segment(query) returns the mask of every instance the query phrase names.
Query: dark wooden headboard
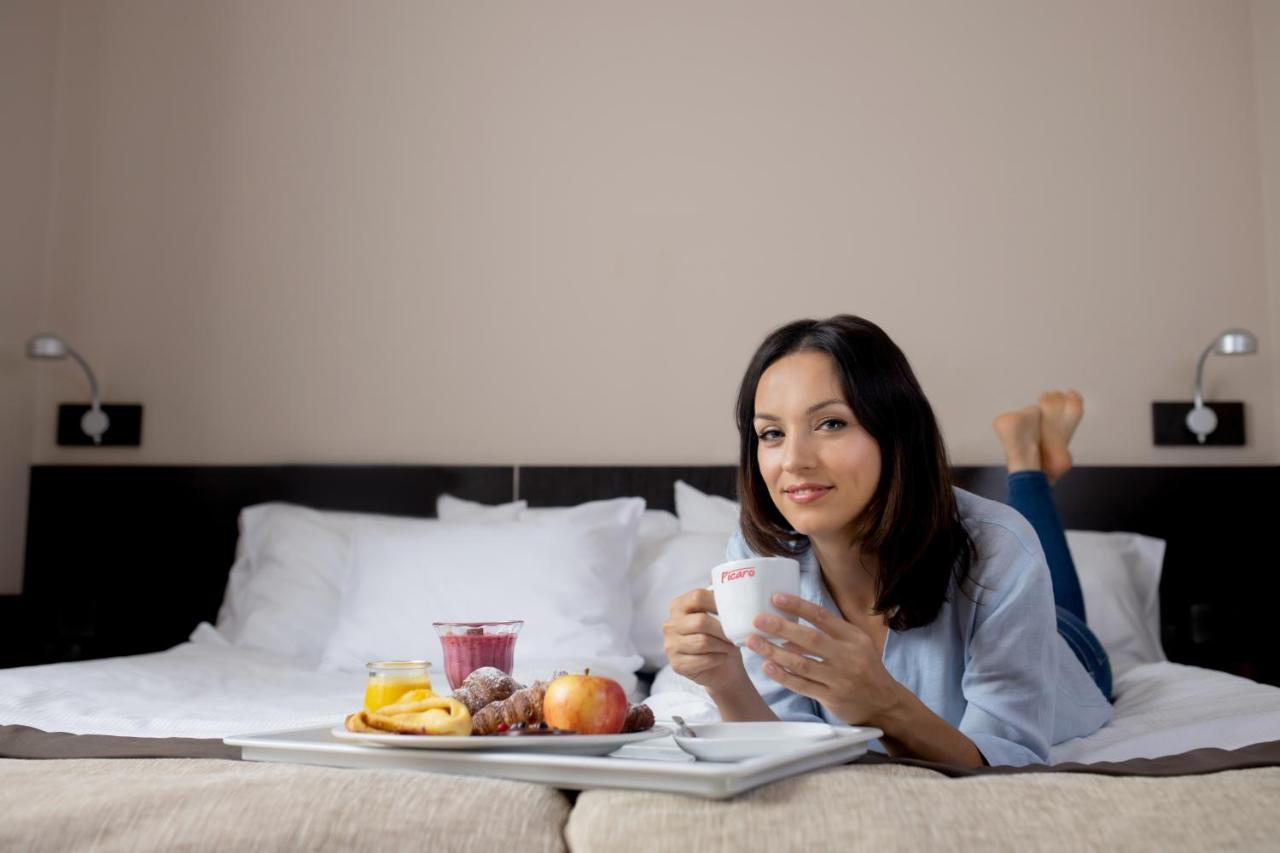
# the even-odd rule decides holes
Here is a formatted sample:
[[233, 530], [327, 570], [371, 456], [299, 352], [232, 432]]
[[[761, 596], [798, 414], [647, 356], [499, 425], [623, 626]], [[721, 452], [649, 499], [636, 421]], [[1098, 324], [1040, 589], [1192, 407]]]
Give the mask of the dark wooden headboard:
[[[1280, 685], [1280, 648], [1270, 628], [1280, 597], [1280, 567], [1268, 535], [1280, 480], [1280, 469], [1272, 467], [1081, 467], [1074, 468], [1055, 486], [1055, 500], [1067, 529], [1135, 532], [1166, 540], [1167, 547], [1161, 589], [1162, 640], [1170, 660], [1233, 672]], [[518, 492], [534, 506], [563, 505], [586, 499], [641, 495], [655, 508], [672, 509], [672, 482], [678, 477], [706, 492], [733, 497], [735, 467], [608, 467], [520, 467]], [[998, 467], [957, 467], [954, 471], [956, 485], [996, 501], [1006, 498], [1006, 471]]]
[[36, 660], [99, 657], [154, 651], [185, 641], [198, 622], [215, 620], [236, 548], [240, 509], [273, 500], [321, 508], [423, 517], [434, 517], [436, 497], [443, 492], [493, 504], [514, 499], [512, 467], [284, 465], [278, 466], [33, 466], [31, 473], [22, 610], [37, 638]]
[[[45, 636], [37, 659], [96, 657], [159, 650], [183, 641], [199, 621], [215, 619], [235, 549], [239, 509], [263, 501], [286, 501], [319, 508], [431, 517], [441, 492], [492, 504], [522, 497], [535, 506], [569, 505], [587, 500], [639, 494], [652, 508], [673, 509], [673, 481], [680, 478], [708, 493], [734, 497], [735, 469], [731, 466], [294, 466], [36, 466], [32, 468], [23, 603], [33, 630]], [[1164, 644], [1170, 659], [1231, 671], [1280, 685], [1280, 648], [1269, 630], [1280, 582], [1267, 531], [1280, 469], [1269, 467], [1077, 467], [1057, 485], [1056, 498], [1066, 526], [1073, 529], [1124, 530], [1160, 537], [1168, 543], [1161, 595]], [[993, 499], [1004, 499], [1004, 470], [996, 467], [959, 467], [955, 473], [960, 486]]]

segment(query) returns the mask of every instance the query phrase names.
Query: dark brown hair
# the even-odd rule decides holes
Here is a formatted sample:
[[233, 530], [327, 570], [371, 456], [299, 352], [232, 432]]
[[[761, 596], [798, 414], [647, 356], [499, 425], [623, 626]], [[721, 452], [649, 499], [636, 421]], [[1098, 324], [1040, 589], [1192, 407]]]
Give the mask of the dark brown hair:
[[961, 586], [968, 577], [977, 551], [959, 516], [945, 447], [933, 412], [904, 354], [879, 326], [853, 315], [838, 315], [825, 320], [798, 320], [771, 332], [754, 354], [743, 378], [738, 397], [736, 419], [740, 437], [739, 495], [741, 500], [741, 527], [748, 546], [759, 555], [793, 555], [808, 548], [808, 539], [792, 529], [772, 499], [759, 471], [757, 456], [758, 438], [753, 421], [757, 385], [766, 369], [785, 355], [806, 351], [827, 353], [832, 359], [846, 400], [859, 422], [877, 442], [881, 456], [881, 478], [855, 532], [863, 549], [879, 561], [874, 612], [889, 615], [888, 627], [900, 631], [928, 624], [937, 617], [953, 576]]

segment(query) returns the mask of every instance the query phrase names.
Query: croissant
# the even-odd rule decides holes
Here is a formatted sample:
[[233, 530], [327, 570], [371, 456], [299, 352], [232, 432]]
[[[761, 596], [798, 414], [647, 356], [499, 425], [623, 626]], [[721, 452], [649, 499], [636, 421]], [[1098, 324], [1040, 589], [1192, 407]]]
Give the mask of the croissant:
[[637, 704], [629, 707], [620, 733], [630, 733], [647, 731], [653, 727], [655, 720], [653, 712], [646, 704]]
[[471, 733], [475, 735], [488, 735], [497, 732], [499, 726], [504, 723], [509, 727], [518, 722], [534, 724], [542, 721], [542, 703], [548, 682], [538, 681], [528, 687], [518, 690], [507, 698], [489, 704], [473, 715]]
[[453, 696], [464, 704], [473, 716], [488, 705], [496, 701], [504, 700], [523, 687], [509, 675], [494, 667], [481, 667], [469, 674], [458, 689], [454, 691]]

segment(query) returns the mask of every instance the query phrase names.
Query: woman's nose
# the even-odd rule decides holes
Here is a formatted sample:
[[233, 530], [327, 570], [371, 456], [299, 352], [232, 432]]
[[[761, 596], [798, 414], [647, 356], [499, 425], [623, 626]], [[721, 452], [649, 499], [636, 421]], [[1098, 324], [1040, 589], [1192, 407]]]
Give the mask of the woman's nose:
[[796, 438], [787, 442], [783, 457], [783, 469], [788, 472], [802, 471], [814, 467], [814, 455], [810, 443], [802, 438]]

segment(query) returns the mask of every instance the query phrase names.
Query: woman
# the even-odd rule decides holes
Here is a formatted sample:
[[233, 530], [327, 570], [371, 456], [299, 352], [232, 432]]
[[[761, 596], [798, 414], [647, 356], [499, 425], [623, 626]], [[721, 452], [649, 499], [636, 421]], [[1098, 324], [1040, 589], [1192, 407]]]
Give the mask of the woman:
[[1034, 530], [1013, 508], [952, 488], [946, 453], [931, 409], [903, 353], [877, 325], [842, 314], [825, 321], [799, 320], [772, 333], [757, 350], [743, 378], [739, 398], [741, 528], [729, 544], [726, 560], [781, 554], [800, 560], [800, 597], [775, 596], [775, 606], [809, 624], [795, 624], [762, 613], [754, 626], [787, 639], [783, 647], [750, 636], [742, 653], [719, 631], [710, 590], [694, 590], [674, 600], [663, 637], [673, 670], [703, 686], [726, 720], [816, 719], [881, 728], [881, 746], [891, 754], [970, 766], [1047, 762], [1049, 745], [1093, 732], [1110, 718], [1110, 704], [1057, 631], [1049, 570]]

